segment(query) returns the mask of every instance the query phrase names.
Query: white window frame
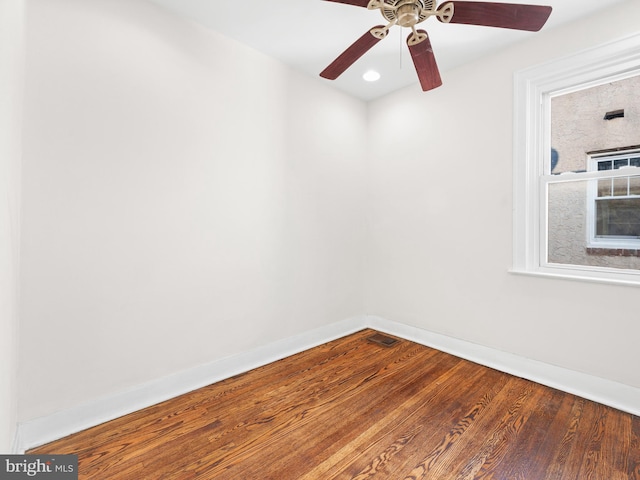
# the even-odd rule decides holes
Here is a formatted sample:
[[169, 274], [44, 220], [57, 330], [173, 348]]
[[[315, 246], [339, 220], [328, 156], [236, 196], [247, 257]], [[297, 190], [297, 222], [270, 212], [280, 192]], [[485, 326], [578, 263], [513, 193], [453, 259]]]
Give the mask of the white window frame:
[[[640, 33], [610, 43], [518, 72], [514, 76], [514, 158], [513, 171], [514, 199], [513, 266], [511, 272], [516, 273], [634, 285], [640, 286], [640, 271], [611, 268], [553, 264], [547, 262], [547, 226], [546, 215], [548, 182], [541, 179], [554, 177], [557, 182], [562, 175], [551, 175], [550, 168], [551, 97], [560, 95], [640, 74]], [[581, 173], [585, 178], [592, 176], [593, 172]]]
[[[593, 181], [588, 187], [587, 210], [587, 246], [595, 248], [628, 249], [640, 249], [640, 238], [636, 239], [606, 237], [602, 238], [596, 236], [596, 202], [598, 197], [597, 192], [597, 182]], [[640, 156], [640, 150], [636, 149], [631, 149], [617, 153], [604, 153], [588, 155], [588, 171], [593, 172], [598, 171], [597, 167], [599, 162], [633, 158]], [[638, 169], [633, 167], [624, 167], [624, 168], [612, 170], [613, 174], [612, 178], [629, 178], [629, 175], [636, 174]], [[614, 198], [639, 198], [640, 196], [636, 195], [613, 197]]]

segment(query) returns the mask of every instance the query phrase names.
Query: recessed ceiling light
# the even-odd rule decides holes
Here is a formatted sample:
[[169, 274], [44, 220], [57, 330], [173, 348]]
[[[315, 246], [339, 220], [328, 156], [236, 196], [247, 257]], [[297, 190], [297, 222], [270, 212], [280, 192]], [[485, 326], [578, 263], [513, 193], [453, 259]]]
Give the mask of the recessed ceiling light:
[[368, 82], [374, 82], [380, 79], [381, 75], [377, 71], [371, 70], [369, 70], [363, 74], [363, 79]]

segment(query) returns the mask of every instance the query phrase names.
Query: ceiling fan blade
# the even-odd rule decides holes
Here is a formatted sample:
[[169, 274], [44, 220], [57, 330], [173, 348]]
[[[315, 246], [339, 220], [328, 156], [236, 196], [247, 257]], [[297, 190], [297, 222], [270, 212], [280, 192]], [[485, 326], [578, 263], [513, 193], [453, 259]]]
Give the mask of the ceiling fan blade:
[[369, 3], [369, 0], [324, 0], [327, 1], [331, 1], [333, 2], [346, 4], [363, 7], [367, 7]]
[[373, 30], [384, 28], [383, 26], [377, 26], [367, 32], [357, 40], [340, 55], [327, 67], [320, 73], [320, 76], [327, 79], [334, 80], [337, 78], [369, 50], [382, 39], [373, 35]]
[[441, 86], [442, 82], [430, 41], [426, 31], [424, 30], [417, 30], [416, 33], [412, 33], [407, 39], [407, 44], [423, 91], [427, 91]]
[[[550, 15], [552, 10], [550, 6], [519, 4], [484, 2], [470, 1], [447, 1], [438, 10], [444, 10], [448, 4], [453, 4], [453, 15], [450, 19], [450, 23], [455, 23], [533, 31], [538, 31], [543, 27]], [[439, 21], [443, 21], [439, 16]]]

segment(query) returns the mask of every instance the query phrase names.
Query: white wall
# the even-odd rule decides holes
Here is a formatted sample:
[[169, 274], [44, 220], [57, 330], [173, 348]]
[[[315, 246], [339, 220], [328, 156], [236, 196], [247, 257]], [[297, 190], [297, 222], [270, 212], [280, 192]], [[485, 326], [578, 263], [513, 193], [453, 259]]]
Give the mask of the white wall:
[[29, 0], [28, 5], [23, 182], [22, 310], [19, 417], [24, 421], [75, 406], [114, 392], [363, 313], [364, 149], [366, 142], [366, 105], [296, 73], [266, 56], [139, 0]]
[[513, 72], [637, 32], [640, 2], [630, 0], [570, 25], [533, 34], [526, 42], [442, 75], [444, 86], [426, 95], [411, 87], [375, 102], [370, 106], [370, 236], [367, 263], [366, 309], [368, 313], [581, 372], [640, 387], [640, 354], [636, 288], [518, 276], [508, 273], [512, 259]]
[[23, 74], [23, 58], [24, 2], [20, 0], [0, 0], [0, 453], [10, 453], [17, 423], [17, 391], [16, 384], [17, 362], [18, 300], [20, 197], [21, 105]]

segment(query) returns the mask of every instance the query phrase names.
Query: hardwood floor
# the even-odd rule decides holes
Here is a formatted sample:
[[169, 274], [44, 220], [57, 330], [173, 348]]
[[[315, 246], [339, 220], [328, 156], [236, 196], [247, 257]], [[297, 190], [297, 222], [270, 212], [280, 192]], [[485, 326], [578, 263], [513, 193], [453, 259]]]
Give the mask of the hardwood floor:
[[235, 480], [416, 479], [536, 479], [617, 480], [640, 479], [640, 418], [404, 340], [389, 348], [365, 340], [375, 332], [366, 330], [37, 448], [28, 453], [78, 453], [80, 479], [231, 479]]

